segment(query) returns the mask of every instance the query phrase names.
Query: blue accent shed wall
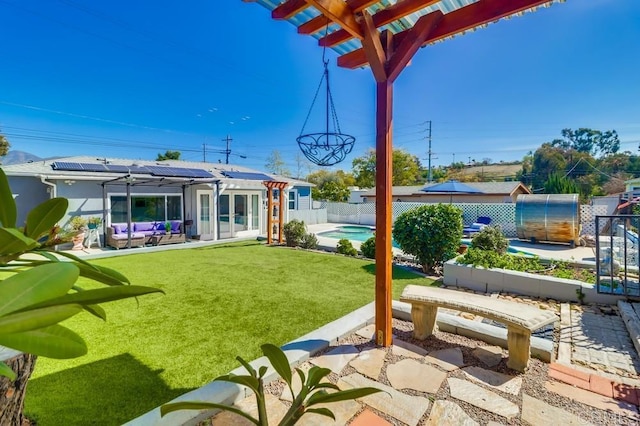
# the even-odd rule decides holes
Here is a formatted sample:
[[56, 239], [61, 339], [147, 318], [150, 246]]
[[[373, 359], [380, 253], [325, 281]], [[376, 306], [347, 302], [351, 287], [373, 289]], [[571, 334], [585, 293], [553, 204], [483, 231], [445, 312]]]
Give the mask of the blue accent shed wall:
[[311, 188], [306, 186], [303, 187], [299, 186], [295, 186], [294, 188], [298, 193], [298, 210], [311, 210]]

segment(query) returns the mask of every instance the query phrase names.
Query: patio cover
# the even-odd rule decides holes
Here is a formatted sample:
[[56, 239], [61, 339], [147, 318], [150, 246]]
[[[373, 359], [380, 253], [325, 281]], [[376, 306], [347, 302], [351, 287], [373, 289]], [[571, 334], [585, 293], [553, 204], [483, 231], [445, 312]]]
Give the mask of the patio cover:
[[243, 0], [247, 2], [255, 2], [270, 10], [273, 18], [286, 20], [296, 26], [300, 34], [310, 35], [319, 40], [319, 45], [331, 48], [339, 54], [338, 65], [351, 69], [370, 65], [376, 84], [376, 248], [376, 341], [378, 345], [388, 346], [392, 343], [391, 326], [391, 284], [392, 260], [391, 256], [392, 121], [393, 83], [420, 47], [440, 41], [509, 17], [551, 5], [553, 1], [543, 0], [303, 0]]
[[135, 175], [127, 173], [112, 179], [106, 180], [101, 183], [102, 189], [103, 213], [103, 232], [106, 242], [106, 236], [107, 212], [106, 208], [107, 204], [107, 194], [106, 189], [108, 185], [126, 185], [127, 213], [127, 248], [131, 248], [131, 238], [132, 228], [131, 224], [132, 220], [131, 215], [131, 186], [154, 186], [158, 187], [165, 186], [177, 186], [182, 187], [183, 221], [186, 215], [185, 208], [185, 190], [187, 186], [199, 184], [204, 184], [219, 183], [219, 179], [215, 178], [192, 178], [160, 177], [145, 175]]

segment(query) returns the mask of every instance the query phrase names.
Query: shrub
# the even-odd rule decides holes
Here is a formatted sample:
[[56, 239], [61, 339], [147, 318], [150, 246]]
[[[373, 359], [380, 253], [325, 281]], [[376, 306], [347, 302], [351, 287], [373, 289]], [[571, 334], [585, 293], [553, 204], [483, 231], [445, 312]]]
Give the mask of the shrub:
[[567, 262], [556, 260], [552, 260], [548, 263], [542, 263], [538, 257], [531, 257], [508, 254], [501, 254], [494, 251], [489, 251], [471, 247], [467, 251], [464, 255], [458, 258], [457, 262], [461, 264], [470, 264], [476, 267], [492, 268], [512, 270], [521, 272], [540, 273], [560, 278], [571, 279], [594, 284], [596, 280], [594, 271], [589, 269], [576, 267]]
[[509, 244], [507, 239], [498, 227], [490, 226], [486, 226], [472, 238], [471, 246], [481, 250], [494, 251], [502, 254], [506, 253]]
[[340, 254], [351, 256], [357, 256], [357, 251], [353, 246], [351, 242], [347, 239], [340, 239], [337, 245], [337, 252]]
[[304, 222], [294, 219], [284, 225], [283, 230], [287, 246], [291, 247], [300, 246], [302, 241], [306, 234], [306, 226]]
[[480, 266], [486, 268], [493, 268], [506, 269], [524, 272], [539, 271], [548, 267], [543, 265], [537, 257], [526, 257], [507, 254], [503, 254], [493, 251], [482, 250], [471, 246], [464, 255], [458, 258], [457, 262], [463, 264], [471, 264], [474, 266]]
[[410, 210], [400, 215], [394, 224], [393, 237], [398, 243], [404, 252], [414, 256], [421, 265], [425, 273], [431, 273], [444, 262], [456, 256], [462, 234], [463, 225], [462, 216], [462, 211], [458, 208], [451, 205], [441, 204], [428, 204]]
[[375, 259], [375, 248], [376, 250], [375, 241], [375, 236], [373, 236], [361, 244], [361, 251], [363, 256], [367, 258], [374, 259]]
[[318, 242], [317, 238], [314, 234], [308, 233], [303, 236], [303, 237], [300, 243], [300, 246], [305, 249], [316, 249], [318, 246]]

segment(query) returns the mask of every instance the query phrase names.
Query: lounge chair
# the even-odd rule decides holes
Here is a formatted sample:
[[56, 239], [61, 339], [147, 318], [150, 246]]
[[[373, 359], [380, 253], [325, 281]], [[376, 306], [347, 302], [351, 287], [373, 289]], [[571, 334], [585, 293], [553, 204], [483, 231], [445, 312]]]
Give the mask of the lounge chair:
[[489, 217], [483, 216], [478, 217], [476, 222], [472, 223], [469, 227], [463, 227], [463, 236], [470, 237], [479, 232], [491, 223], [492, 219]]

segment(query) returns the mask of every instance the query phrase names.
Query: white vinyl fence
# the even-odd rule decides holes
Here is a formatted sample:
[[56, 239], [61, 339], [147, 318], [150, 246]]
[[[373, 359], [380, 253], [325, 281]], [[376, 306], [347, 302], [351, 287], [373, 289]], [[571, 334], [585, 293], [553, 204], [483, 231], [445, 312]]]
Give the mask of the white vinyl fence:
[[[495, 203], [452, 203], [463, 211], [463, 225], [468, 226], [477, 220], [478, 216], [487, 216], [493, 219], [491, 225], [498, 225], [507, 237], [517, 238], [515, 222], [515, 204]], [[375, 203], [360, 203], [356, 204], [328, 202], [321, 205], [327, 209], [327, 222], [332, 223], [343, 223], [367, 225], [371, 226], [375, 225]], [[582, 205], [580, 209], [582, 228], [581, 235], [595, 235], [595, 215], [607, 215], [606, 206], [598, 205], [599, 206]], [[393, 222], [402, 212], [424, 205], [424, 203], [400, 202], [392, 202], [392, 208]]]

